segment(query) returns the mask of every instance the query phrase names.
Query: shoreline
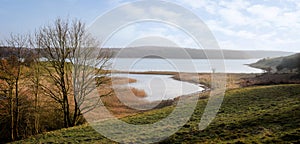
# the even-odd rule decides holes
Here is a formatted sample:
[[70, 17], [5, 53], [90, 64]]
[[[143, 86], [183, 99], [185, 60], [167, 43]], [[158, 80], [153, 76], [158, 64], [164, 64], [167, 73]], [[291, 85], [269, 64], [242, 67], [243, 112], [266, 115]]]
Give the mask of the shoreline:
[[[226, 87], [232, 89], [230, 88], [242, 87], [242, 85], [240, 84], [244, 79], [253, 78], [257, 76], [263, 75], [265, 73], [215, 73], [203, 72], [199, 73], [183, 72], [162, 71], [146, 71], [142, 72], [126, 71], [111, 71], [111, 73], [131, 74], [135, 74], [152, 75], [169, 75], [175, 80], [192, 83], [192, 84], [201, 85], [201, 88], [203, 85], [203, 88], [208, 89], [210, 89], [210, 85], [211, 77], [212, 74], [217, 75], [223, 75], [225, 74], [227, 78], [227, 83], [230, 83], [229, 87]], [[231, 85], [234, 84], [234, 86]], [[190, 77], [193, 76], [195, 77]]]
[[[179, 81], [186, 82], [197, 85], [199, 87], [203, 88], [203, 90], [198, 92], [177, 96], [174, 98], [169, 99], [165, 100], [162, 100], [161, 103], [163, 103], [163, 101], [173, 102], [177, 101], [178, 98], [187, 96], [196, 95], [197, 95], [211, 91], [211, 89], [210, 82], [212, 73], [190, 73], [182, 72], [184, 73], [165, 71], [150, 71], [140, 72], [114, 71], [110, 72], [112, 73], [131, 74], [151, 75], [170, 75], [172, 79]], [[259, 74], [260, 76], [260, 73], [226, 73], [227, 77], [227, 83], [229, 83], [230, 84], [226, 87], [229, 89], [237, 88], [242, 87], [241, 84], [240, 84], [243, 78], [251, 78], [256, 76]], [[222, 73], [213, 73], [216, 74], [224, 74]], [[158, 101], [153, 101], [156, 102]]]
[[[208, 91], [210, 89], [207, 85], [199, 83], [196, 83], [179, 79], [177, 79], [174, 77], [178, 74], [177, 73], [171, 72], [162, 72], [164, 73], [158, 72], [160, 73], [146, 72], [141, 73], [133, 72], [125, 72], [121, 73], [116, 73], [118, 74], [122, 74], [127, 73], [125, 74], [142, 75], [151, 75], [156, 76], [154, 75], [161, 76], [167, 76], [166, 78], [171, 80], [176, 81], [180, 83], [188, 83], [194, 85], [195, 87], [202, 88], [195, 92], [189, 93], [189, 91], [186, 92], [181, 95], [173, 95], [175, 96], [167, 99], [159, 100], [145, 100], [151, 103], [154, 102], [163, 101], [167, 101], [175, 99], [182, 96], [189, 95], [197, 93], [202, 93]], [[132, 79], [135, 81], [131, 83], [135, 83], [140, 80], [139, 79], [139, 78], [132, 77], [126, 75], [122, 76], [116, 76], [118, 77], [122, 77], [124, 79]], [[143, 88], [139, 88], [139, 89], [144, 90]]]
[[[194, 84], [204, 89], [201, 91], [196, 92], [177, 96], [173, 98], [168, 99], [159, 101], [148, 101], [148, 105], [149, 104], [157, 103], [157, 105], [152, 109], [157, 109], [176, 104], [177, 101], [181, 98], [185, 98], [190, 99], [188, 98], [203, 99], [207, 99], [211, 90], [210, 83], [212, 73], [186, 73], [170, 72], [166, 71], [158, 72], [160, 71], [134, 72], [124, 72], [124, 71], [120, 73], [124, 73], [129, 74], [158, 75], [170, 75], [170, 79], [171, 78], [178, 81], [187, 82]], [[278, 78], [282, 75], [274, 74], [273, 79], [269, 78], [265, 78], [269, 76], [269, 74], [261, 73], [227, 73], [227, 80], [226, 89], [229, 90], [246, 87], [257, 85], [261, 85], [260, 83], [256, 84], [249, 83], [250, 80], [250, 82], [261, 81], [266, 85], [275, 84], [275, 83], [265, 82], [263, 81], [268, 81], [267, 80], [272, 82], [274, 78]], [[300, 80], [296, 82], [293, 83], [299, 83]], [[216, 74], [221, 74], [219, 73], [213, 73]], [[193, 79], [197, 79], [196, 81]], [[256, 80], [259, 79], [261, 80]], [[144, 111], [139, 111], [142, 112]], [[299, 78], [300, 79], [300, 75]]]

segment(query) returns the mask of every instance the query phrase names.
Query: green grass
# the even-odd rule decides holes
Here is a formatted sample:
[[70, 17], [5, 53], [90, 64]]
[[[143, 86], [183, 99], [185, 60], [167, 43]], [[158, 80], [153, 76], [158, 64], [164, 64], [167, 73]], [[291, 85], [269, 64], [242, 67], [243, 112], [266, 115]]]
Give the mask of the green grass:
[[[221, 108], [217, 116], [209, 126], [203, 131], [198, 130], [198, 122], [199, 124], [205, 105], [206, 107], [207, 100], [199, 100], [196, 110], [188, 122], [178, 132], [161, 142], [162, 143], [293, 143], [300, 142], [300, 85], [276, 85], [274, 86], [264, 86], [243, 88], [227, 91]], [[100, 135], [88, 125], [83, 125], [77, 127], [69, 128], [38, 135], [15, 143], [48, 143], [52, 142], [57, 143], [109, 143], [113, 142]], [[152, 123], [169, 115], [175, 106], [170, 106], [164, 108], [143, 113], [138, 115], [125, 118], [123, 120], [129, 123], [140, 124]], [[130, 137], [126, 137], [123, 142], [142, 142]]]

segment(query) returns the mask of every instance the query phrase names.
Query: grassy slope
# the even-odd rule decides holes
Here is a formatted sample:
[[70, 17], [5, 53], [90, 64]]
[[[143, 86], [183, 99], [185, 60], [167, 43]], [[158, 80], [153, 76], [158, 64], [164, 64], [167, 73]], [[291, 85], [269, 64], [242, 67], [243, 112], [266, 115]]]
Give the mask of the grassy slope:
[[267, 69], [268, 67], [272, 67], [276, 68], [276, 66], [278, 66], [282, 61], [284, 57], [278, 57], [274, 58], [264, 59], [258, 61], [258, 62], [251, 64], [250, 65], [251, 67], [263, 69]]
[[[298, 68], [299, 68], [300, 57], [300, 53], [299, 53], [288, 56], [265, 59], [260, 60], [257, 62], [249, 65], [252, 67], [256, 68], [265, 69], [265, 70], [269, 68], [270, 67], [274, 69], [275, 70], [281, 71], [282, 72], [286, 72], [281, 69], [285, 69], [292, 70]], [[291, 72], [289, 71], [288, 71], [287, 72]]]
[[[194, 143], [198, 142], [211, 143], [228, 143], [242, 142], [246, 143], [255, 142], [263, 142], [276, 143], [286, 141], [293, 142], [300, 141], [300, 85], [277, 85], [275, 86], [267, 86], [251, 87], [232, 90], [227, 92], [221, 109], [211, 125], [203, 131], [199, 131], [197, 127], [207, 100], [199, 100], [198, 105], [194, 113], [189, 122], [174, 135], [162, 142], [163, 143]], [[43, 135], [38, 135], [16, 143], [34, 143], [57, 142], [69, 142], [74, 143], [78, 142], [82, 143], [86, 142], [99, 143], [106, 143], [111, 141], [105, 138], [96, 132], [88, 125], [85, 125], [77, 127], [50, 132]], [[124, 121], [131, 123], [137, 123], [141, 124], [154, 122], [166, 116], [172, 111], [173, 107], [172, 106], [125, 118]]]

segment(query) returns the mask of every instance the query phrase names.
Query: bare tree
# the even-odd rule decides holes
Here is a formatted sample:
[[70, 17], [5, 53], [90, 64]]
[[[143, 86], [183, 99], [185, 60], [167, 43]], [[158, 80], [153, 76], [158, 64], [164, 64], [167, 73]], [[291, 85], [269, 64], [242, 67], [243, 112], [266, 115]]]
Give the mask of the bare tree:
[[28, 36], [20, 35], [11, 35], [9, 39], [5, 40], [2, 45], [4, 45], [12, 49], [9, 55], [6, 59], [2, 59], [0, 63], [0, 79], [4, 81], [7, 85], [7, 90], [8, 92], [6, 93], [9, 100], [10, 106], [11, 131], [11, 139], [14, 140], [19, 136], [19, 131], [20, 109], [20, 89], [19, 85], [20, 81], [25, 75], [24, 71], [22, 69], [24, 65], [23, 61], [25, 57], [26, 53], [26, 49], [25, 49], [28, 45]]
[[[77, 124], [83, 111], [88, 111], [94, 107], [96, 107], [96, 105], [85, 107], [81, 107], [82, 103], [86, 101], [85, 96], [94, 88], [90, 85], [94, 84], [95, 78], [95, 74], [104, 74], [107, 72], [103, 68], [105, 67], [110, 56], [99, 51], [99, 43], [88, 34], [84, 25], [81, 21], [75, 20], [71, 22], [68, 20], [57, 19], [53, 25], [42, 27], [37, 34], [39, 38], [39, 46], [43, 51], [43, 56], [47, 60], [43, 64], [48, 76], [47, 81], [54, 86], [45, 85], [41, 88], [54, 100], [60, 104], [63, 113], [64, 127], [69, 127]], [[94, 98], [100, 99], [100, 95]]]
[[33, 49], [32, 50], [31, 54], [32, 64], [30, 65], [31, 69], [31, 75], [30, 79], [31, 83], [31, 90], [34, 96], [34, 119], [34, 133], [37, 134], [40, 132], [40, 122], [39, 124], [40, 118], [40, 106], [39, 102], [40, 100], [41, 82], [42, 77], [41, 64], [41, 60], [40, 62], [41, 56], [41, 50], [39, 46], [40, 46], [40, 39], [39, 35], [35, 35], [30, 38], [30, 44]]
[[8, 61], [9, 60], [3, 59], [2, 58], [0, 65], [1, 72], [0, 77], [1, 80], [6, 83], [6, 86], [2, 86], [2, 91], [4, 91], [5, 96], [9, 101], [9, 109], [10, 127], [10, 132], [11, 140], [14, 140], [15, 138], [15, 122], [14, 105], [15, 107], [13, 92], [15, 82], [13, 76], [13, 71], [11, 66]]
[[89, 112], [100, 105], [100, 97], [111, 95], [111, 91], [104, 92], [99, 95], [94, 94], [96, 87], [107, 84], [108, 79], [104, 77], [107, 77], [108, 71], [103, 69], [108, 65], [108, 61], [111, 55], [108, 51], [103, 51], [98, 48], [98, 43], [93, 39], [88, 37], [84, 38], [90, 40], [86, 40], [86, 46], [77, 48], [76, 51], [74, 51], [71, 62], [73, 66], [73, 80], [74, 96], [75, 106], [80, 108], [75, 110], [73, 117], [73, 123], [76, 124], [80, 119], [81, 115]]

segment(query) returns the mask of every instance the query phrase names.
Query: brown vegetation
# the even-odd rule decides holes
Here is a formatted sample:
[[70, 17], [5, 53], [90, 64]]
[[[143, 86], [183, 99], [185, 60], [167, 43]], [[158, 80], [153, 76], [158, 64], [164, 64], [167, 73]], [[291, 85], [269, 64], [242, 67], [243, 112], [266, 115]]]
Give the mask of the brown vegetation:
[[[0, 60], [0, 128], [0, 142], [7, 142], [25, 138], [31, 135], [43, 132], [81, 124], [85, 121], [81, 115], [86, 113], [98, 106], [98, 102], [101, 96], [110, 94], [110, 92], [104, 93], [100, 95], [95, 94], [94, 98], [88, 100], [96, 102], [91, 105], [82, 105], [86, 100], [87, 96], [97, 87], [101, 87], [106, 84], [105, 75], [107, 71], [102, 70], [105, 66], [108, 59], [109, 55], [98, 50], [98, 43], [85, 32], [84, 24], [79, 21], [70, 22], [57, 19], [53, 25], [43, 27], [31, 36], [13, 35], [3, 43], [7, 47], [13, 48], [10, 54]], [[98, 79], [96, 84], [93, 75], [102, 75]], [[35, 53], [30, 53], [29, 48], [36, 48]], [[43, 50], [43, 61], [40, 61], [41, 55], [40, 55]], [[93, 58], [93, 62], [89, 63], [91, 58]], [[95, 69], [96, 66], [101, 68]]]
[[[173, 78], [178, 80], [190, 82], [204, 85], [204, 87], [209, 88], [211, 87], [211, 82], [212, 74], [210, 73], [201, 73], [197, 74], [187, 73], [181, 73], [173, 76]], [[227, 75], [227, 81], [226, 88], [229, 89], [239, 88], [243, 86], [242, 82], [243, 82], [245, 78], [252, 78], [256, 76], [255, 74], [246, 74], [234, 73], [225, 74]], [[216, 73], [213, 75], [222, 75], [217, 73]]]
[[138, 80], [132, 78], [118, 77], [112, 77], [114, 78], [110, 78], [110, 83], [116, 84], [117, 85], [121, 85], [130, 83], [134, 83]]
[[299, 84], [300, 82], [300, 76], [297, 74], [290, 73], [280, 74], [264, 73], [266, 74], [257, 75], [256, 77], [244, 78], [243, 79], [241, 82], [241, 84], [243, 87], [257, 85], [263, 85], [286, 84]]
[[136, 96], [142, 98], [146, 97], [147, 95], [144, 90], [142, 90], [135, 88], [131, 88], [131, 92]]

